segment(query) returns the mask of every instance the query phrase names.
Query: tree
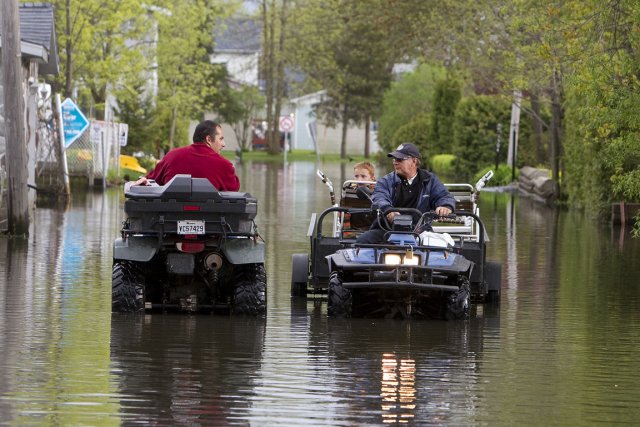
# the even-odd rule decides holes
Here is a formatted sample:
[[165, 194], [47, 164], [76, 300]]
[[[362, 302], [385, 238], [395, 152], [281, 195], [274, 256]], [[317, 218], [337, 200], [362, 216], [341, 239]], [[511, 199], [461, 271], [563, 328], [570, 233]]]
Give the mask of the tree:
[[83, 98], [87, 110], [94, 112], [94, 116], [100, 119], [104, 119], [106, 96], [110, 92], [118, 98], [133, 96], [130, 89], [136, 86], [147, 66], [147, 62], [141, 50], [133, 47], [134, 43], [145, 39], [147, 30], [146, 15], [142, 0], [121, 0], [109, 2], [98, 0], [54, 0], [54, 7], [62, 72], [58, 76], [55, 82], [55, 91], [62, 91], [64, 96], [71, 97], [77, 92], [79, 98]]
[[287, 40], [287, 32], [288, 4], [287, 0], [261, 0], [261, 15], [263, 27], [263, 52], [261, 66], [265, 81], [266, 113], [267, 129], [266, 134], [269, 153], [276, 153], [280, 151], [279, 118], [283, 99], [286, 89], [285, 73], [286, 59], [284, 53]]
[[185, 138], [178, 138], [178, 130], [187, 128], [189, 120], [211, 109], [210, 102], [217, 92], [216, 67], [211, 64], [209, 54], [211, 50], [213, 30], [218, 19], [233, 10], [226, 11], [217, 2], [194, 0], [172, 0], [163, 5], [168, 12], [156, 15], [159, 31], [159, 39], [157, 52], [159, 84], [156, 110], [157, 116], [163, 123], [156, 121], [157, 129], [161, 129], [164, 136], [157, 137], [157, 141], [166, 141], [168, 150], [176, 146], [176, 141]]
[[403, 75], [399, 81], [393, 83], [389, 90], [385, 92], [382, 105], [382, 112], [379, 119], [378, 142], [384, 150], [390, 151], [395, 147], [393, 138], [397, 130], [402, 126], [408, 123], [416, 116], [431, 112], [435, 91], [436, 81], [445, 78], [445, 69], [440, 66], [428, 64], [420, 64], [413, 72]]
[[218, 111], [225, 122], [231, 124], [238, 142], [242, 151], [248, 151], [251, 147], [251, 140], [253, 125], [253, 119], [260, 110], [264, 109], [265, 100], [264, 96], [257, 87], [243, 85], [238, 89], [231, 89], [226, 93], [227, 101], [225, 108]]
[[328, 2], [315, 0], [307, 3], [297, 11], [295, 26], [295, 36], [289, 39], [298, 41], [291, 49], [295, 63], [305, 74], [308, 79], [306, 88], [323, 88], [327, 90], [327, 101], [319, 107], [318, 113], [326, 119], [329, 125], [342, 124], [341, 157], [345, 158], [347, 145], [346, 133], [349, 123], [361, 124], [380, 116], [382, 99], [385, 90], [390, 86], [392, 66], [397, 53], [389, 42], [384, 31], [372, 17], [371, 12], [380, 10], [385, 1], [380, 0], [352, 1], [333, 0]]

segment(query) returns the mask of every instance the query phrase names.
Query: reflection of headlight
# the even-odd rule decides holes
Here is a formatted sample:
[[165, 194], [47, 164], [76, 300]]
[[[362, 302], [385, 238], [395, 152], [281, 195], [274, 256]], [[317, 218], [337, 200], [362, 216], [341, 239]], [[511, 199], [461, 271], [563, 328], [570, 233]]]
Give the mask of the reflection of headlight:
[[387, 253], [383, 255], [383, 263], [387, 265], [401, 265], [399, 264], [408, 265], [421, 265], [421, 259], [420, 255], [410, 252], [405, 253], [407, 254], [391, 253]]

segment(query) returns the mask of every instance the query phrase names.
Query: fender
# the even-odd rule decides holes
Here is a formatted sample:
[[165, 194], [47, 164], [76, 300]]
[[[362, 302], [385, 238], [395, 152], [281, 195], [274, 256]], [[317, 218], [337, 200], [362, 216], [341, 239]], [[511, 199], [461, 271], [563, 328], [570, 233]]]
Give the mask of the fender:
[[[158, 236], [130, 236], [125, 240], [118, 238], [114, 241], [113, 250], [113, 256], [114, 260], [127, 260], [141, 262], [147, 262], [151, 260], [159, 250]], [[129, 245], [133, 240], [134, 244]]]
[[222, 251], [227, 259], [232, 264], [243, 264], [264, 263], [265, 258], [264, 254], [265, 254], [264, 242], [249, 238], [239, 238], [237, 239], [227, 239], [222, 247]]

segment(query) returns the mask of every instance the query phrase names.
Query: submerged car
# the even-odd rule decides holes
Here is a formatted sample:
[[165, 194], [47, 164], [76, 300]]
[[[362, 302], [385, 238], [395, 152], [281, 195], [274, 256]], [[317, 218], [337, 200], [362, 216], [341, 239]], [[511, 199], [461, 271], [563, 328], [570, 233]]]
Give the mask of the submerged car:
[[[350, 207], [350, 199], [344, 193], [339, 206], [331, 206], [316, 218], [313, 214], [310, 228], [311, 254], [293, 254], [291, 296], [327, 295], [329, 315], [344, 317], [425, 317], [466, 318], [470, 302], [487, 303], [500, 301], [501, 264], [486, 260], [487, 237], [477, 204], [478, 192], [493, 175], [489, 172], [473, 187], [468, 184], [446, 184], [457, 203], [456, 215], [443, 219], [432, 213], [423, 214], [413, 209], [393, 209], [402, 213], [392, 225], [385, 222], [383, 212], [377, 212], [382, 228], [386, 230], [385, 241], [375, 245], [356, 244], [356, 238], [360, 230], [346, 234], [339, 219], [345, 216], [371, 215], [370, 199], [368, 208], [362, 206], [363, 197], [358, 197], [358, 207]], [[325, 234], [322, 225], [331, 214], [335, 217], [333, 232]], [[427, 234], [419, 233], [428, 222], [432, 229]], [[364, 230], [368, 229], [369, 219]]]
[[219, 191], [205, 178], [193, 178], [189, 175], [177, 175], [165, 185], [136, 186], [129, 182], [125, 186], [125, 218], [119, 239], [114, 240], [112, 280], [112, 312], [143, 312], [151, 310], [193, 312], [204, 311], [254, 315], [266, 312], [266, 282], [264, 241], [258, 234], [254, 220], [257, 214], [257, 200], [248, 193]]

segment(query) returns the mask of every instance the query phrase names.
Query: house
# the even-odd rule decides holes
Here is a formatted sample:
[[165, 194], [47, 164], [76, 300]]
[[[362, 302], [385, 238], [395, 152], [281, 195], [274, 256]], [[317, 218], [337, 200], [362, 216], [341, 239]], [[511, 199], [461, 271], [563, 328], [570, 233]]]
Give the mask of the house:
[[262, 26], [256, 19], [240, 17], [221, 22], [220, 29], [215, 35], [215, 50], [211, 57], [211, 64], [225, 64], [231, 83], [258, 86], [262, 89], [264, 88], [259, 79], [259, 62], [261, 51]]
[[[54, 75], [59, 72], [59, 68], [53, 6], [48, 3], [21, 3], [19, 7], [20, 35], [20, 46], [22, 58], [24, 106], [25, 106], [27, 144], [28, 162], [28, 185], [35, 186], [36, 131], [38, 124], [37, 110], [38, 86], [41, 75]], [[0, 133], [0, 230], [5, 230], [7, 226], [6, 177], [5, 158], [6, 148], [4, 110], [12, 106], [4, 106], [4, 90], [0, 79]], [[35, 190], [29, 188], [29, 206], [31, 210], [35, 207]], [[4, 69], [0, 61], [0, 72]], [[0, 38], [0, 50], [3, 42]]]

